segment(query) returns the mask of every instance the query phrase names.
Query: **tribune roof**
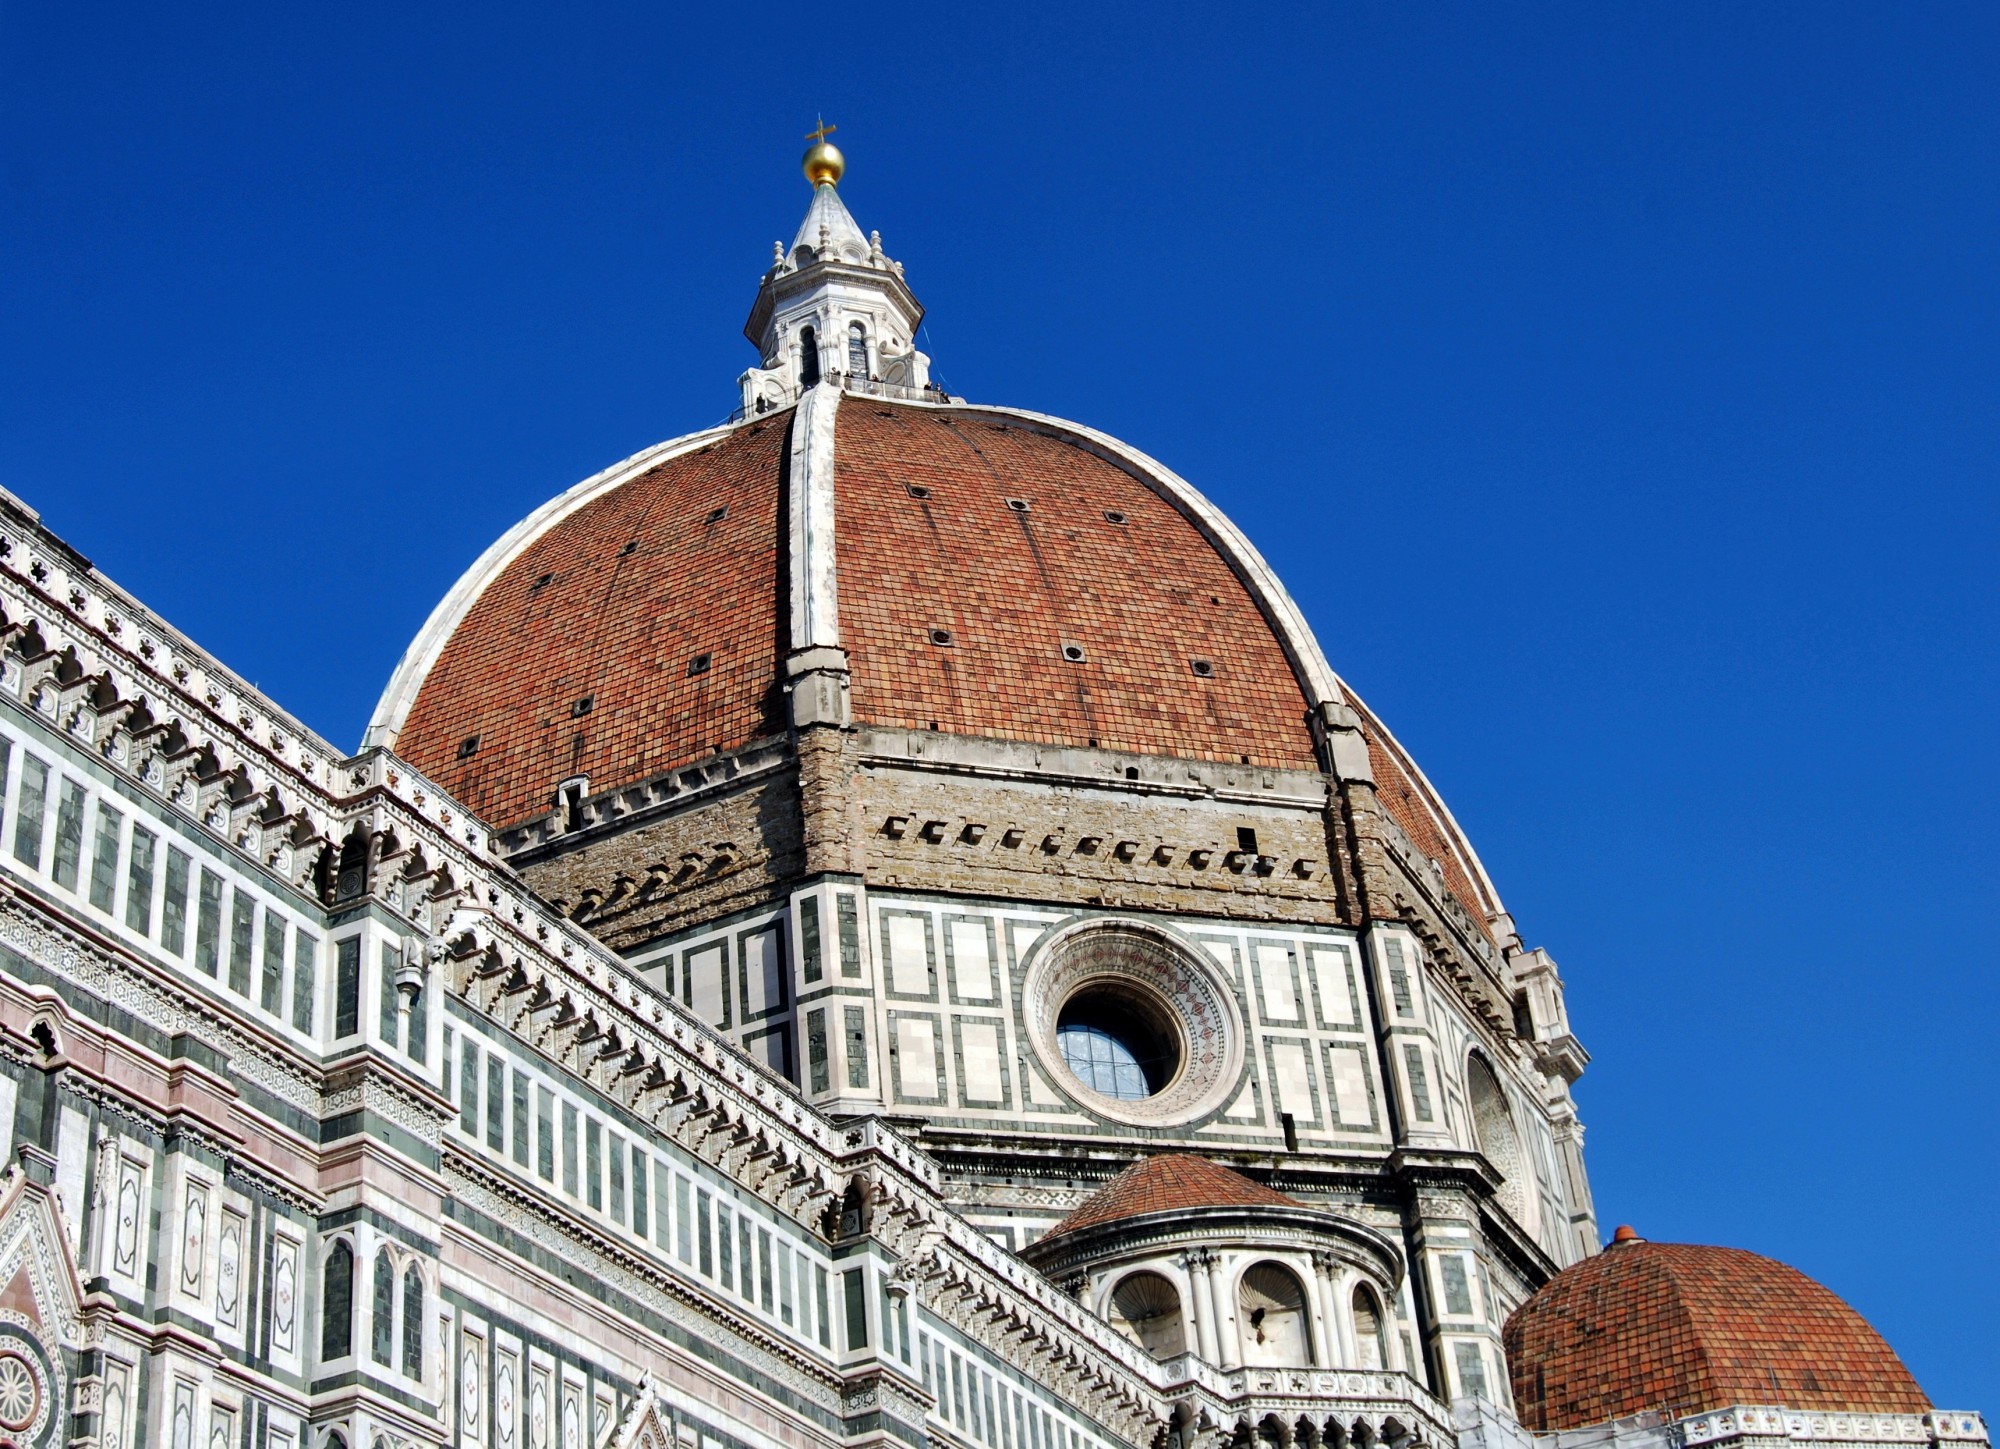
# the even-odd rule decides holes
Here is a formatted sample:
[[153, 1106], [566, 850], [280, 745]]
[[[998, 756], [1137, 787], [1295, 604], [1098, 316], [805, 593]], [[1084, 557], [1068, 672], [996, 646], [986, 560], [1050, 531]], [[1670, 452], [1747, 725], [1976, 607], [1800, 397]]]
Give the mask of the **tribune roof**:
[[1049, 1230], [1042, 1241], [1067, 1233], [1154, 1213], [1233, 1207], [1298, 1208], [1300, 1203], [1207, 1158], [1195, 1154], [1173, 1153], [1152, 1157], [1128, 1167]]
[[1794, 1268], [1744, 1250], [1626, 1239], [1568, 1268], [1540, 1289], [1508, 1320], [1504, 1335], [1517, 1411], [1524, 1426], [1538, 1433], [1587, 1427], [1655, 1408], [1680, 1417], [1745, 1404], [1816, 1410], [1923, 1413], [1929, 1401], [1900, 1359], [1863, 1317], [1830, 1290]]

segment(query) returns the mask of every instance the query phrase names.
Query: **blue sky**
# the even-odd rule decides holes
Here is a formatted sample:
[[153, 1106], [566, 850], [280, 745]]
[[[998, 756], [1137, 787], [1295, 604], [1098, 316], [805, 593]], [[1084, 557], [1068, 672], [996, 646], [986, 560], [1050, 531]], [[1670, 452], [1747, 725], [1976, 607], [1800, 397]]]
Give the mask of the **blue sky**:
[[2000, 325], [2000, 7], [1713, 4], [1599, 6], [1025, 7], [25, 6], [0, 14], [0, 478], [106, 570], [327, 736], [351, 747], [404, 643], [476, 552], [548, 495], [649, 443], [720, 420], [751, 352], [738, 334], [771, 246], [804, 212], [799, 139], [823, 110], [851, 160], [843, 194], [930, 307], [928, 350], [955, 393], [1062, 414], [1124, 436], [1194, 481], [1239, 521], [1290, 583], [1336, 666], [1411, 747], [1473, 838], [1527, 937], [1563, 964], [1576, 1028], [1597, 1058], [1579, 1088], [1601, 1217], [1658, 1238], [1746, 1245], [1806, 1268], [1866, 1312], [1941, 1404], [2000, 1411], [1996, 1355], [1995, 764]]

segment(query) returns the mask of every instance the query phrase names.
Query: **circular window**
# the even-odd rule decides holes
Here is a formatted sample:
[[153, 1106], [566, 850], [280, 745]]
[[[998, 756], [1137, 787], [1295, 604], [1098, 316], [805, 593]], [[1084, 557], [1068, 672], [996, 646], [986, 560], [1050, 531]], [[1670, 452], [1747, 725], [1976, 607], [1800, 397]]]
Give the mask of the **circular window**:
[[25, 1355], [11, 1351], [0, 1352], [0, 1426], [11, 1432], [18, 1432], [29, 1427], [38, 1416], [41, 1406], [42, 1394], [39, 1376]]
[[1242, 1037], [1230, 992], [1208, 964], [1166, 932], [1138, 922], [1091, 922], [1067, 928], [1043, 943], [1030, 964], [1024, 995], [1033, 1045], [1047, 1075], [1081, 1103], [1102, 1116], [1140, 1125], [1175, 1125], [1218, 1109], [1241, 1073]]
[[1178, 1076], [1182, 1054], [1177, 1026], [1165, 1006], [1142, 993], [1117, 987], [1087, 986], [1066, 999], [1058, 1014], [1057, 1039], [1064, 1062], [1077, 1080], [1101, 1095], [1125, 1101], [1143, 1100], [1159, 1094]]
[[20, 1314], [9, 1312], [6, 1317], [15, 1321], [0, 1323], [0, 1443], [34, 1444], [53, 1437], [52, 1418], [59, 1413], [65, 1382], [38, 1339], [19, 1322]]

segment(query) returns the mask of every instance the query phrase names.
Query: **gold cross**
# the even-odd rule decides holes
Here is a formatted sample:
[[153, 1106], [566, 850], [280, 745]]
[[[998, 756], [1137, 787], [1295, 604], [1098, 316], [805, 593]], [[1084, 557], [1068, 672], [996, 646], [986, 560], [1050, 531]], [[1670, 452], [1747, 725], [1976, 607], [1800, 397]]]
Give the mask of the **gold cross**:
[[805, 138], [819, 142], [824, 142], [826, 136], [837, 130], [837, 126], [830, 126], [825, 123], [822, 117], [816, 117], [818, 124], [816, 131], [807, 134]]

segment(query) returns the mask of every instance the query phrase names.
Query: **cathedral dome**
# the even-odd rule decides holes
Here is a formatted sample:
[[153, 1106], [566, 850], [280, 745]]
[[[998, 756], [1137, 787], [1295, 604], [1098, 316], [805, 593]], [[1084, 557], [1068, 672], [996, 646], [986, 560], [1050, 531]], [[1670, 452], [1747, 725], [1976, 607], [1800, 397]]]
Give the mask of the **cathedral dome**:
[[[398, 668], [369, 731], [499, 829], [548, 813], [562, 782], [581, 778], [594, 796], [784, 732], [785, 659], [798, 638], [792, 596], [818, 588], [838, 615], [819, 641], [845, 651], [857, 724], [1301, 771], [1321, 768], [1312, 715], [1328, 703], [1355, 712], [1384, 804], [1481, 923], [1500, 909], [1482, 868], [1416, 767], [1329, 666], [1291, 599], [1239, 531], [1187, 484], [1139, 452], [1083, 427], [1015, 410], [842, 395], [822, 385], [812, 436], [802, 435], [798, 406], [656, 446], [560, 495], [501, 538], [445, 598]], [[791, 474], [821, 469], [831, 540], [802, 540]], [[794, 581], [797, 552], [817, 545], [818, 579]]]
[[1646, 1242], [1622, 1227], [1613, 1245], [1559, 1273], [1511, 1316], [1503, 1330], [1516, 1407], [1523, 1424], [1537, 1433], [1582, 1428], [1658, 1408], [1678, 1418], [1740, 1405], [1857, 1412], [1924, 1413], [1930, 1402], [1896, 1354], [1861, 1316], [1833, 1292], [1794, 1268], [1747, 1251], [1720, 1247]]
[[[1003, 410], [845, 398], [832, 421], [832, 566], [857, 723], [1307, 770], [1317, 769], [1307, 701], [1282, 638], [1254, 588], [1143, 467], [1105, 456], [1076, 431]], [[781, 731], [788, 533], [785, 481], [795, 419], [783, 413], [645, 453], [529, 520], [459, 588], [464, 600], [402, 711], [395, 748], [499, 827], [545, 810], [560, 779], [584, 774], [595, 793]]]
[[[459, 580], [406, 653], [380, 702], [365, 743], [392, 748], [501, 832], [549, 815], [561, 795], [621, 791], [787, 732], [789, 692], [804, 673], [838, 673], [843, 717], [856, 725], [1279, 771], [1371, 776], [1386, 809], [1483, 931], [1503, 908], [1472, 851], [1415, 765], [1332, 670], [1296, 605], [1247, 539], [1193, 487], [1138, 450], [1092, 429], [1030, 412], [966, 404], [939, 389], [912, 343], [923, 313], [875, 233], [864, 238], [830, 180], [822, 180], [791, 248], [779, 244], [746, 329], [766, 364], [743, 374], [741, 420], [654, 447], [568, 490], [510, 530]], [[1334, 760], [1332, 729], [1351, 743], [1350, 758]]]

